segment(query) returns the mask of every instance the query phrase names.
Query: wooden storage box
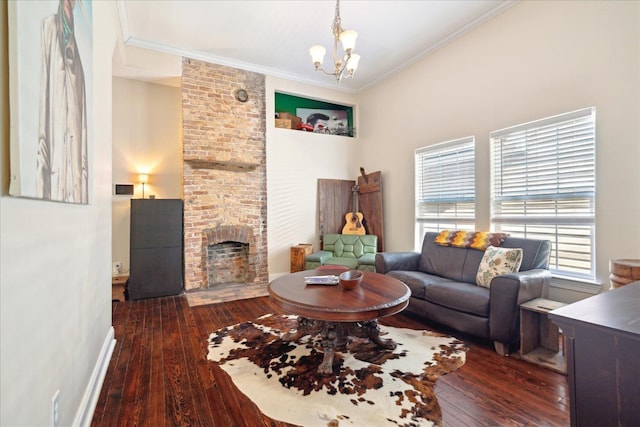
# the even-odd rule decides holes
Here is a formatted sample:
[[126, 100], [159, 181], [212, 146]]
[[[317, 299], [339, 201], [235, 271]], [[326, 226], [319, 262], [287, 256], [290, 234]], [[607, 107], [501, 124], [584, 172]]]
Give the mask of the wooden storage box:
[[291, 120], [285, 119], [280, 119], [276, 118], [275, 121], [275, 127], [278, 128], [282, 128], [291, 129]]
[[559, 329], [548, 317], [548, 312], [564, 306], [564, 303], [554, 301], [541, 298], [537, 298], [520, 305], [520, 325], [521, 339], [520, 348], [521, 358], [535, 364], [544, 366], [556, 372], [566, 374], [567, 370], [564, 347], [564, 339]]
[[276, 127], [282, 128], [297, 129], [301, 123], [302, 119], [290, 113], [286, 112], [278, 112], [278, 116], [275, 120], [276, 124]]
[[290, 271], [291, 273], [305, 270], [305, 257], [313, 252], [313, 248], [312, 244], [299, 244], [296, 246], [291, 247], [291, 260]]

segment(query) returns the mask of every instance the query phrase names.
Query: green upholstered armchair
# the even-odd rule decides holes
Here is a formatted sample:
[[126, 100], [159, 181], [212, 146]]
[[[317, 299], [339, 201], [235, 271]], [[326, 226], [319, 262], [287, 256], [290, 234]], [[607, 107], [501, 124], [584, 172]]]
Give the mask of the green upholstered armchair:
[[377, 235], [372, 235], [325, 234], [323, 237], [323, 249], [313, 253], [305, 257], [305, 268], [308, 270], [317, 268], [322, 265], [338, 265], [347, 267], [351, 269], [355, 269], [375, 272], [375, 257], [377, 249]]

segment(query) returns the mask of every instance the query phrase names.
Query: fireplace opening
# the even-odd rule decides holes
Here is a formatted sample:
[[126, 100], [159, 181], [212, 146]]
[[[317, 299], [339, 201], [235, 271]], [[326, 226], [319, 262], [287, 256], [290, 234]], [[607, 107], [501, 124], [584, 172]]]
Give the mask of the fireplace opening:
[[249, 244], [235, 241], [226, 241], [208, 246], [207, 257], [208, 287], [212, 287], [223, 284], [246, 283], [250, 280], [249, 267]]

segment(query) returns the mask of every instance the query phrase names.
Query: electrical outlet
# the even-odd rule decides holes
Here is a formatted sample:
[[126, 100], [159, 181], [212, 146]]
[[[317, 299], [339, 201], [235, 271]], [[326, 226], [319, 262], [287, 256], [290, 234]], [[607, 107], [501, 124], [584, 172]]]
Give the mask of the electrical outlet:
[[51, 426], [54, 427], [59, 427], [59, 405], [60, 391], [58, 388], [54, 394], [51, 401]]
[[113, 262], [113, 273], [116, 274], [120, 274], [122, 271], [122, 262], [117, 261], [119, 262]]

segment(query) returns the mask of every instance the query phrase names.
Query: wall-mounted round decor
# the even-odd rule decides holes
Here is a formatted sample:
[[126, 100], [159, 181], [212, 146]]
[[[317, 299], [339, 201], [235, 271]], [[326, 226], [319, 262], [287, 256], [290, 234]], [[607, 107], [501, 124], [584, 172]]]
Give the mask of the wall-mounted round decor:
[[249, 97], [247, 91], [243, 89], [238, 89], [235, 94], [236, 99], [241, 102], [245, 102], [247, 101]]

